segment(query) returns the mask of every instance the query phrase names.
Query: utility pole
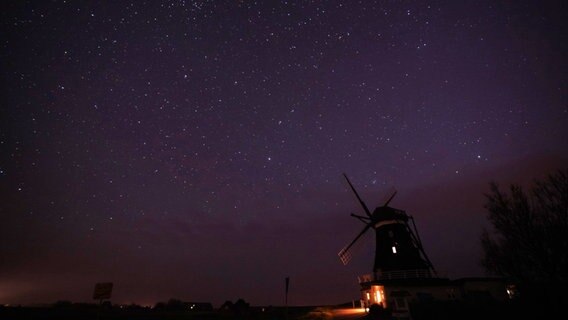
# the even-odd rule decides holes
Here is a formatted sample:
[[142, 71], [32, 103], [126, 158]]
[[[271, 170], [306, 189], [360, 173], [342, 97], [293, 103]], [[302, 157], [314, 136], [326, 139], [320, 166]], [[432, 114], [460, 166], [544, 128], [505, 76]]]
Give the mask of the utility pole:
[[288, 319], [288, 300], [289, 282], [289, 276], [285, 278], [285, 319]]

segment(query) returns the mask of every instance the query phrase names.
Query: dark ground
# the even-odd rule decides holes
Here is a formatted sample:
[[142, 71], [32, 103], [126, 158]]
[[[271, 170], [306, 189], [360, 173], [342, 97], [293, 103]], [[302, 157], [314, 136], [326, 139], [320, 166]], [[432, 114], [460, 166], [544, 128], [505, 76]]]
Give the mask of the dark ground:
[[177, 310], [173, 311], [161, 310], [156, 310], [149, 308], [119, 308], [115, 307], [109, 308], [90, 306], [70, 306], [68, 307], [0, 307], [0, 319], [20, 319], [25, 320], [32, 319], [45, 320], [49, 319], [68, 320], [72, 319], [97, 320], [124, 320], [128, 319], [139, 320], [154, 320], [158, 319], [169, 320], [194, 319], [256, 319], [260, 320], [267, 319], [300, 319], [307, 315], [314, 307], [292, 307], [287, 310], [284, 308], [260, 307], [256, 307], [240, 311], [222, 311], [218, 310], [210, 311], [187, 311]]
[[[384, 312], [375, 315], [363, 313], [351, 313], [352, 309], [345, 306], [305, 307], [252, 307], [241, 310], [189, 311], [185, 310], [158, 310], [150, 308], [136, 307], [103, 307], [95, 305], [80, 305], [53, 307], [0, 307], [0, 319], [5, 320], [17, 319], [25, 320], [32, 319], [45, 320], [49, 319], [68, 320], [73, 319], [96, 320], [178, 320], [185, 319], [192, 320], [202, 319], [206, 320], [227, 319], [273, 320], [360, 319], [394, 319]], [[462, 301], [446, 302], [429, 302], [425, 304], [413, 304], [411, 308], [412, 320], [487, 319], [550, 319], [555, 318], [562, 319], [566, 318], [566, 306], [560, 305], [541, 305], [526, 301], [486, 302], [466, 302]]]

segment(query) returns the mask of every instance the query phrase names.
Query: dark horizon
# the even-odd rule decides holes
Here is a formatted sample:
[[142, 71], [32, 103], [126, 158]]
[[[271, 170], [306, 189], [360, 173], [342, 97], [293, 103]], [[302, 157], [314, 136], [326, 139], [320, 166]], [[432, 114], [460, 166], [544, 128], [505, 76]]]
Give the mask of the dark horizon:
[[331, 305], [359, 299], [358, 275], [372, 272], [374, 242], [368, 234], [345, 267], [336, 255], [361, 229], [361, 223], [348, 215], [362, 210], [341, 176], [346, 173], [370, 208], [382, 203], [394, 187], [399, 192], [391, 205], [414, 216], [423, 245], [437, 271], [450, 278], [482, 276], [480, 238], [482, 230], [489, 227], [483, 205], [491, 180], [505, 187], [512, 183], [525, 184], [565, 167], [568, 160], [567, 9], [562, 1], [476, 2], [330, 3], [268, 3], [191, 1], [187, 2], [89, 4], [12, 2], [2, 3], [0, 64], [3, 70], [0, 115], [0, 257], [0, 304], [38, 304], [59, 301], [90, 302], [95, 282], [114, 282], [112, 302], [150, 305], [173, 298], [219, 304], [241, 298], [254, 305], [284, 305], [284, 278], [290, 277], [289, 305]]

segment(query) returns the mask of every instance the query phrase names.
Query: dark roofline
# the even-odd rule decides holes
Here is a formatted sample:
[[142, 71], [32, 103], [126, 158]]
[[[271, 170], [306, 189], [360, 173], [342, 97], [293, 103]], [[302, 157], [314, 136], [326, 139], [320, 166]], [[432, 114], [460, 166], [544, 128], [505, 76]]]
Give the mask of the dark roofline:
[[365, 283], [361, 283], [361, 286], [365, 287], [369, 287], [372, 285], [382, 285], [411, 286], [422, 286], [426, 285], [431, 286], [440, 286], [451, 285], [453, 284], [451, 280], [447, 278], [416, 278], [414, 279], [389, 279], [372, 281]]
[[464, 278], [459, 278], [451, 281], [457, 283], [472, 282], [503, 282], [507, 282], [507, 279], [502, 277], [462, 277]]

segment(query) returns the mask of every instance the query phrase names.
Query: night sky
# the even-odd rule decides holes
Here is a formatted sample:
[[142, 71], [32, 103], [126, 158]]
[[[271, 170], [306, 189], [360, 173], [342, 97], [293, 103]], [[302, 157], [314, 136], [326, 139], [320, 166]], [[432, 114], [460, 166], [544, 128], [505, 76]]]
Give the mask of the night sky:
[[568, 130], [567, 5], [565, 1], [433, 1], [232, 1], [85, 1], [6, 1], [0, 5], [0, 73], [0, 304], [51, 303], [58, 300], [91, 301], [95, 282], [114, 281], [113, 302], [151, 304], [171, 298], [211, 302], [217, 307], [226, 300], [242, 298], [254, 305], [284, 304], [284, 278], [290, 276], [289, 304], [298, 305], [342, 303], [360, 297], [356, 276], [372, 271], [373, 233], [363, 237], [350, 264], [343, 267], [336, 253], [354, 238], [363, 225], [348, 214], [363, 212], [342, 176], [345, 171], [372, 210], [395, 189], [399, 192], [391, 204], [414, 216], [427, 253], [440, 273], [449, 277], [483, 276], [479, 236], [487, 225], [483, 194], [493, 179], [501, 184], [524, 183], [566, 166], [568, 162]]

